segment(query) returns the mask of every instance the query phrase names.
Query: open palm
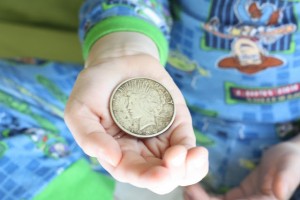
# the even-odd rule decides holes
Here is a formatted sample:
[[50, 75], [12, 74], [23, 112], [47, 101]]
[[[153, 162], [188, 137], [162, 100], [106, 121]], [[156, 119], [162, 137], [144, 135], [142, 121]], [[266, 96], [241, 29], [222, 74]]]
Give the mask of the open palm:
[[[66, 107], [65, 118], [67, 124], [79, 146], [89, 155], [97, 158], [103, 167], [114, 177], [118, 180], [123, 182], [127, 182], [139, 187], [147, 188], [157, 193], [163, 194], [169, 192], [179, 185], [187, 185], [195, 183], [199, 181], [206, 175], [208, 168], [208, 157], [206, 149], [199, 147], [195, 147], [195, 138], [192, 126], [191, 118], [181, 93], [165, 70], [156, 59], [146, 55], [133, 55], [107, 60], [84, 69], [79, 75]], [[122, 132], [113, 121], [109, 111], [109, 102], [110, 96], [115, 87], [121, 82], [127, 79], [135, 77], [145, 77], [153, 79], [161, 83], [169, 90], [173, 97], [176, 110], [176, 114], [174, 122], [170, 128], [164, 133], [154, 138], [142, 139], [133, 137]]]

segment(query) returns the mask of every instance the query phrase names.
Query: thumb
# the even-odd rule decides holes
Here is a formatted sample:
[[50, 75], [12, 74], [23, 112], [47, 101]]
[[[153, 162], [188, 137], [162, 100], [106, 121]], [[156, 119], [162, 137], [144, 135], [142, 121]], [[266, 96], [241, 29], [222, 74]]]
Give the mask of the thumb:
[[286, 162], [284, 165], [279, 168], [275, 176], [275, 178], [273, 184], [273, 191], [275, 195], [278, 199], [288, 199], [292, 196], [298, 186], [299, 186], [300, 178], [299, 170], [300, 166], [300, 162], [297, 166], [297, 164], [291, 164], [290, 162]]
[[122, 155], [120, 147], [118, 143], [112, 136], [107, 133], [102, 125], [101, 125], [99, 117], [95, 114], [86, 106], [82, 104], [73, 101], [68, 103], [66, 107], [64, 119], [74, 138], [78, 144], [86, 154], [92, 157], [96, 157], [100, 160], [103, 160], [113, 166], [116, 166], [119, 162]]
[[121, 151], [119, 145], [112, 136], [111, 136], [104, 132], [100, 131], [96, 131], [89, 133], [80, 135], [75, 137], [75, 139], [78, 144], [86, 154], [92, 157], [96, 157], [99, 161], [104, 161], [113, 166], [117, 166], [121, 158]]

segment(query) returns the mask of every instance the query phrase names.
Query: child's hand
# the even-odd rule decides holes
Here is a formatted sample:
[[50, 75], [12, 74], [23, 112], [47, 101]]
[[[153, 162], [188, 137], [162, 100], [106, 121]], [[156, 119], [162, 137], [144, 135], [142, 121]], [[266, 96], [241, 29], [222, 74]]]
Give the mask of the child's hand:
[[300, 167], [300, 145], [292, 142], [284, 142], [272, 147], [266, 151], [261, 161], [261, 164], [237, 187], [231, 190], [225, 195], [222, 197], [213, 197], [206, 193], [202, 187], [198, 184], [185, 188], [185, 200], [211, 199], [236, 200], [288, 200], [294, 193], [300, 182], [300, 175], [299, 171]]
[[213, 195], [206, 192], [199, 183], [196, 183], [196, 184], [188, 186], [184, 188], [184, 200], [224, 200], [224, 197], [220, 195]]
[[252, 172], [240, 185], [240, 186], [232, 190], [226, 195], [226, 199], [230, 200], [239, 199], [272, 200], [271, 199], [287, 200], [291, 197], [295, 190], [300, 184], [300, 175], [299, 171], [300, 167], [300, 145], [296, 143], [292, 142], [284, 142], [272, 147], [266, 151], [262, 159], [260, 164], [255, 171]]
[[[97, 48], [97, 43], [88, 61], [86, 68], [79, 75], [66, 107], [65, 116], [66, 122], [79, 146], [90, 156], [97, 158], [102, 166], [114, 177], [118, 180], [123, 182], [127, 182], [139, 187], [147, 188], [157, 193], [163, 194], [169, 192], [180, 185], [189, 185], [200, 181], [206, 174], [208, 170], [208, 155], [207, 150], [201, 147], [195, 147], [195, 139], [190, 115], [187, 108], [181, 93], [165, 70], [159, 63], [157, 59], [157, 54], [149, 55], [150, 50], [142, 51], [136, 50], [118, 50], [109, 54], [105, 46], [106, 50], [97, 56], [99, 49], [103, 48], [105, 43], [110, 40], [109, 44], [111, 48], [117, 40], [112, 40], [105, 38], [106, 41], [99, 42], [103, 45]], [[133, 77], [147, 77], [156, 80], [165, 86], [172, 94], [176, 108], [176, 116], [173, 124], [168, 131], [156, 137], [148, 139], [139, 139], [128, 135], [124, 133], [117, 127], [112, 118], [109, 111], [109, 102], [111, 94], [114, 89], [120, 82]], [[145, 37], [140, 35], [134, 35], [134, 40], [139, 42], [139, 37]], [[127, 37], [127, 41], [131, 41]], [[145, 45], [145, 42], [140, 44]]]

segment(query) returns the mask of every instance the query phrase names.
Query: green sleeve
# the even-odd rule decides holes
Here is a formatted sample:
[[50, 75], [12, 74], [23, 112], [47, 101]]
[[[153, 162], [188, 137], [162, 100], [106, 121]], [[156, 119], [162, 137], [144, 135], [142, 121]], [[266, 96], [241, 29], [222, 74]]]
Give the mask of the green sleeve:
[[159, 52], [161, 64], [163, 65], [167, 62], [168, 48], [168, 43], [165, 37], [162, 33], [160, 29], [146, 21], [139, 18], [127, 16], [114, 16], [116, 17], [111, 17], [104, 20], [94, 26], [87, 34], [85, 39], [83, 43], [83, 55], [85, 59], [86, 59], [91, 48], [94, 43], [100, 38], [107, 34], [114, 32], [123, 31], [134, 32], [138, 32], [144, 34], [153, 40], [157, 47]]

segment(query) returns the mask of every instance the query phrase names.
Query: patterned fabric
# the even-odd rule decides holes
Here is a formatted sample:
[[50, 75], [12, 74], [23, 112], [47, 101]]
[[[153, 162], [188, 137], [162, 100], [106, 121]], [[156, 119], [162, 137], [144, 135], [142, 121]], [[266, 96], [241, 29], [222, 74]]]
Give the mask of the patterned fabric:
[[231, 188], [238, 185], [244, 178], [247, 175], [256, 167], [264, 150], [281, 141], [280, 137], [276, 131], [276, 126], [273, 124], [251, 123], [231, 121], [207, 116], [191, 111], [194, 122], [194, 127], [196, 135], [197, 143], [199, 145], [205, 146], [209, 151], [209, 159], [210, 167], [209, 172], [205, 179], [201, 183], [210, 191], [217, 193], [222, 193]]
[[60, 63], [39, 61], [39, 60], [30, 59], [25, 61], [5, 60], [0, 61], [0, 200], [17, 199], [31, 199], [34, 195], [42, 190], [53, 178], [57, 176], [65, 170], [78, 159], [84, 155], [76, 144], [70, 133], [65, 125], [63, 118], [63, 110], [69, 93], [74, 83], [77, 74], [82, 67], [78, 65]]
[[[217, 118], [204, 115], [191, 111], [193, 119], [194, 129], [196, 137], [197, 145], [205, 146], [209, 152], [209, 173], [200, 183], [206, 190], [215, 194], [222, 194], [236, 186], [257, 166], [264, 151], [273, 145], [290, 138], [294, 134], [294, 130], [299, 129], [299, 121], [290, 122], [289, 125], [283, 124], [278, 125], [258, 123], [250, 123], [224, 120]], [[290, 200], [300, 200], [300, 186], [292, 196]]]
[[[171, 51], [167, 68], [185, 96], [190, 106], [204, 112], [214, 113], [218, 117], [225, 119], [267, 123], [273, 123], [289, 121], [300, 117], [300, 83], [297, 75], [300, 71], [299, 64], [299, 49], [297, 45], [299, 39], [298, 24], [299, 12], [295, 12], [300, 6], [299, 1], [263, 0], [236, 0], [232, 1], [228, 0], [223, 1], [219, 0], [206, 1], [188, 0], [172, 1], [172, 12], [175, 16], [171, 34], [170, 46]], [[144, 1], [132, 0], [112, 1], [88, 0], [81, 10], [80, 37], [82, 42], [87, 32], [105, 19], [115, 16], [134, 16], [155, 24], [168, 37], [169, 18], [168, 3], [164, 1]]]
[[298, 30], [299, 9], [300, 5], [299, 1], [263, 0], [205, 0], [201, 1], [193, 0], [186, 1], [179, 0], [179, 5], [175, 11], [176, 16], [171, 34], [169, 63], [166, 67], [183, 93], [188, 103], [192, 109], [202, 113], [206, 113], [224, 119], [250, 122], [273, 123], [290, 121], [300, 117], [300, 80], [298, 74], [300, 73], [299, 54], [300, 48], [299, 44], [300, 34]]
[[79, 36], [81, 41], [83, 41], [87, 32], [96, 24], [110, 17], [123, 16], [131, 16], [140, 18], [151, 23], [159, 28], [164, 34], [168, 39], [169, 37], [171, 19], [168, 7], [168, 0], [86, 0], [81, 10]]

